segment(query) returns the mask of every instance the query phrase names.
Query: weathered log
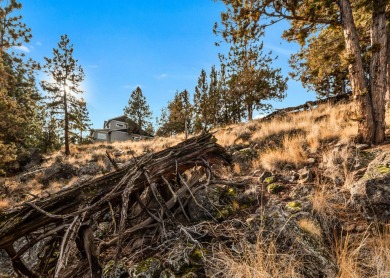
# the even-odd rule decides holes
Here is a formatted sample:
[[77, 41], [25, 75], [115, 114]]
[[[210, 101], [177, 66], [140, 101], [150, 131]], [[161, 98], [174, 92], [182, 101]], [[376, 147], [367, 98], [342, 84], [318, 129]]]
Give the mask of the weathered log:
[[284, 108], [282, 109], [278, 109], [275, 111], [260, 119], [258, 120], [261, 121], [268, 121], [278, 116], [291, 112], [310, 109], [321, 104], [329, 103], [334, 104], [343, 101], [348, 100], [351, 96], [350, 92], [346, 94], [343, 94], [330, 97], [324, 99], [320, 99], [315, 101], [308, 101], [305, 103], [297, 106]]
[[[0, 214], [0, 248], [11, 250], [15, 241], [32, 233], [41, 232], [40, 239], [52, 235], [52, 233], [43, 232], [43, 228], [52, 230], [54, 225], [57, 235], [63, 235], [65, 230], [69, 228], [71, 222], [77, 217], [82, 215], [83, 223], [87, 222], [93, 214], [109, 211], [111, 205], [123, 204], [122, 200], [123, 196], [127, 196], [129, 208], [137, 202], [137, 197], [152, 184], [155, 186], [164, 185], [167, 180], [171, 180], [187, 170], [197, 166], [209, 164], [230, 162], [230, 158], [222, 147], [216, 143], [211, 134], [204, 134], [185, 141], [175, 146], [159, 152], [142, 156], [137, 159], [133, 159], [131, 163], [114, 172], [67, 189], [62, 190], [44, 199], [37, 199], [32, 202], [27, 202], [20, 206]], [[99, 273], [100, 269], [95, 255], [94, 246], [90, 246], [92, 232], [89, 230], [79, 232], [80, 244], [83, 248], [90, 263], [91, 272]], [[39, 240], [32, 240], [33, 244], [25, 246], [14, 252], [16, 259]], [[176, 201], [177, 196], [173, 196], [166, 208], [170, 208]], [[122, 236], [128, 235], [134, 227], [130, 227]], [[151, 224], [156, 222], [150, 218], [146, 221]], [[24, 270], [24, 266], [20, 265], [19, 270]], [[128, 192], [124, 194], [126, 187]], [[102, 246], [110, 246], [109, 243]]]

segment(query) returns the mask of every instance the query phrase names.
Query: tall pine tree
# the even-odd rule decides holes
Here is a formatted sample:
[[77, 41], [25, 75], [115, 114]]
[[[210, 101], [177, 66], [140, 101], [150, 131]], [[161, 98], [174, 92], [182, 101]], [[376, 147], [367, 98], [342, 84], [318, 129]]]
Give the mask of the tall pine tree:
[[77, 65], [78, 61], [73, 58], [73, 52], [74, 50], [67, 35], [63, 35], [60, 42], [58, 44], [58, 48], [53, 49], [53, 58], [49, 58], [45, 57], [46, 63], [44, 67], [46, 74], [54, 81], [42, 81], [41, 84], [42, 88], [50, 94], [50, 101], [48, 104], [55, 112], [57, 116], [64, 133], [65, 155], [70, 156], [70, 132], [71, 124], [70, 119], [72, 114], [77, 113], [77, 110], [71, 107], [71, 102], [74, 102], [75, 95], [80, 94], [84, 91], [80, 88], [81, 83], [84, 79], [84, 73], [82, 67]]

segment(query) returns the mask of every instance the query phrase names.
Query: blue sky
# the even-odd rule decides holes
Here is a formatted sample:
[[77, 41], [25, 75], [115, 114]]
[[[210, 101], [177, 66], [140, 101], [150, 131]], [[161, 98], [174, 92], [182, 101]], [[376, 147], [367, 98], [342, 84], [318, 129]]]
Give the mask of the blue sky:
[[[213, 44], [220, 39], [213, 34], [212, 29], [215, 22], [220, 20], [220, 12], [224, 9], [223, 5], [212, 0], [151, 0], [147, 1], [135, 0], [23, 0], [21, 13], [24, 21], [32, 30], [33, 39], [24, 49], [30, 57], [42, 62], [44, 56], [52, 58], [52, 49], [57, 46], [61, 35], [67, 34], [75, 48], [74, 56], [87, 74], [83, 85], [90, 115], [94, 128], [101, 128], [104, 120], [123, 114], [123, 109], [136, 85], [140, 86], [154, 114], [153, 120], [173, 97], [176, 91], [186, 89], [193, 93], [200, 72], [203, 67], [209, 73], [212, 65], [219, 65], [218, 54], [222, 49]], [[267, 30], [264, 42], [265, 50], [271, 50], [280, 58], [274, 62], [274, 67], [281, 67], [286, 77], [289, 70], [288, 61], [289, 55], [299, 48], [295, 45], [281, 40], [280, 36], [285, 25], [280, 24]], [[312, 93], [308, 93], [297, 83], [290, 79], [289, 84], [288, 97], [282, 102], [276, 102], [274, 106], [278, 108], [300, 104], [316, 96]]]

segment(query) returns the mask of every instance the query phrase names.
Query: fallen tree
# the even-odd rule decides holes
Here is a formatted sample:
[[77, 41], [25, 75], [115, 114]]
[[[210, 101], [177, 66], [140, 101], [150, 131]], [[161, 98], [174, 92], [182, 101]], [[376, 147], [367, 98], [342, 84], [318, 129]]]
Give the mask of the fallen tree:
[[324, 99], [320, 99], [315, 101], [308, 101], [305, 103], [297, 106], [289, 107], [281, 109], [278, 109], [264, 117], [258, 120], [263, 121], [268, 121], [278, 116], [284, 115], [291, 112], [296, 112], [298, 111], [311, 109], [319, 105], [328, 103], [333, 104], [335, 104], [342, 101], [348, 101], [352, 95], [353, 94], [348, 93], [329, 97]]
[[[103, 176], [60, 191], [47, 198], [26, 202], [21, 206], [0, 214], [0, 248], [5, 250], [11, 259], [16, 273], [30, 277], [49, 276], [60, 277], [72, 277], [74, 273], [66, 272], [65, 268], [74, 242], [84, 260], [79, 263], [88, 262], [91, 277], [100, 277], [102, 273], [99, 261], [99, 254], [115, 246], [115, 266], [120, 258], [122, 250], [122, 245], [132, 234], [143, 229], [157, 226], [168, 220], [173, 223], [180, 224], [177, 219], [177, 213], [182, 214], [188, 219], [184, 207], [193, 196], [194, 189], [199, 186], [207, 186], [212, 180], [212, 174], [211, 167], [215, 164], [225, 164], [230, 163], [230, 158], [222, 147], [217, 144], [211, 134], [204, 134], [185, 141], [175, 146], [159, 152], [145, 155], [134, 159], [127, 165], [112, 173]], [[115, 228], [113, 233], [107, 237], [96, 246], [93, 233], [96, 225], [107, 214], [111, 215]], [[40, 262], [32, 269], [27, 266], [20, 257], [37, 243], [41, 244], [41, 251]], [[15, 243], [22, 238], [26, 238], [27, 242], [16, 250]], [[199, 184], [200, 179], [205, 182]]]

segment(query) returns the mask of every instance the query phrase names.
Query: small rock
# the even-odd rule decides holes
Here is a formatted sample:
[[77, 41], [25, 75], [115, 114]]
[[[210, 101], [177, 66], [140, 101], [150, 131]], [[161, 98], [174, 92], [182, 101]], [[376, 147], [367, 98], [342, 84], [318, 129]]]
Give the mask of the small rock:
[[305, 183], [312, 182], [314, 179], [314, 175], [312, 171], [307, 167], [303, 168], [298, 171], [299, 175], [299, 182], [301, 183]]
[[307, 164], [314, 164], [316, 162], [315, 158], [308, 158], [307, 160]]
[[276, 194], [284, 190], [285, 189], [284, 185], [277, 183], [272, 183], [267, 186], [267, 191], [271, 194]]

